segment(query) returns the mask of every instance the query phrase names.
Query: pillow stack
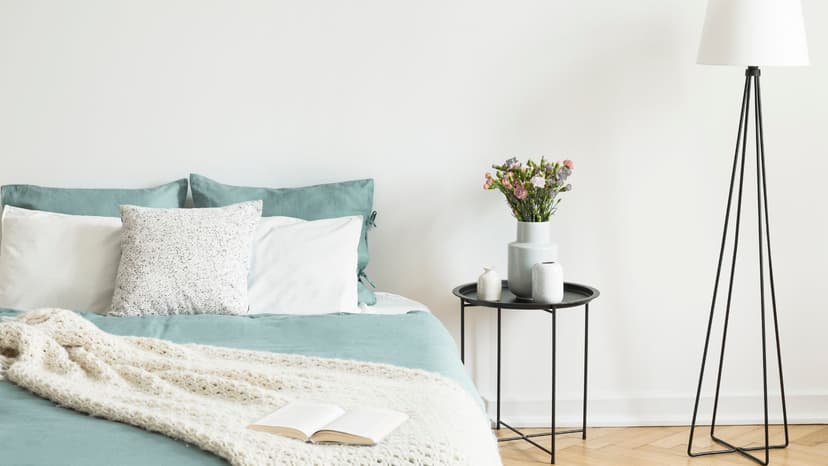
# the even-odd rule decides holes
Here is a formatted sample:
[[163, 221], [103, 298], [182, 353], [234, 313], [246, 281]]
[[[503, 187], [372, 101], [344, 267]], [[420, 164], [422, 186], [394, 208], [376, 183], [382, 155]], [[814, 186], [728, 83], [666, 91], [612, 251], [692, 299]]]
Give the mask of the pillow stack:
[[88, 189], [56, 188], [27, 185], [4, 185], [0, 190], [3, 205], [2, 228], [0, 232], [0, 307], [23, 310], [45, 307], [58, 307], [106, 314], [110, 308], [120, 256], [120, 205], [129, 204], [161, 208], [184, 208], [188, 185], [187, 178], [160, 186], [144, 189]]
[[234, 203], [259, 199], [263, 200], [263, 217], [284, 216], [310, 220], [359, 215], [363, 220], [359, 244], [357, 273], [359, 302], [370, 305], [376, 304], [376, 296], [361, 280], [366, 279], [365, 270], [369, 261], [368, 242], [368, 230], [372, 227], [376, 214], [373, 210], [373, 198], [374, 184], [372, 179], [368, 179], [295, 188], [268, 188], [244, 187], [222, 184], [201, 175], [191, 174], [190, 179], [194, 206], [200, 208], [225, 206]]
[[214, 313], [227, 314], [264, 313], [313, 314], [335, 312], [358, 312], [357, 302], [375, 303], [374, 294], [359, 282], [367, 263], [367, 231], [372, 221], [373, 180], [365, 180], [291, 189], [246, 188], [226, 185], [192, 174], [195, 209], [184, 209], [188, 180], [142, 190], [105, 190], [50, 188], [25, 185], [2, 186], [3, 215], [0, 242], [0, 307], [24, 310], [42, 307], [59, 307], [119, 316]]

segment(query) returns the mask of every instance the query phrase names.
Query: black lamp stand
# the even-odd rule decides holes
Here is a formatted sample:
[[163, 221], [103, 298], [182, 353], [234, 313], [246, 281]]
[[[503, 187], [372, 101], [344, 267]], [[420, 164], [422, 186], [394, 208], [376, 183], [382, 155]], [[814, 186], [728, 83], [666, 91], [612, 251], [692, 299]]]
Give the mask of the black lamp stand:
[[[761, 98], [760, 89], [760, 69], [751, 65], [746, 72], [738, 133], [730, 183], [725, 219], [701, 366], [692, 419], [687, 454], [692, 457], [732, 453], [738, 453], [762, 465], [769, 464], [769, 450], [788, 447], [789, 442], [788, 427], [778, 323], [768, 216]], [[754, 107], [755, 123], [757, 211], [758, 215], [760, 306], [764, 405], [764, 446], [739, 447], [717, 436], [715, 432], [724, 359], [739, 239], [744, 181], [746, 147], [748, 142], [751, 89], [755, 97]], [[724, 449], [694, 452], [693, 443], [700, 398], [718, 293], [733, 202], [734, 187], [737, 181], [737, 166], [738, 170], [738, 193], [736, 201], [736, 214], [732, 255], [717, 376], [712, 417], [710, 428], [710, 438]], [[766, 329], [766, 264], [767, 258], [767, 279], [769, 286], [781, 397], [781, 402], [784, 427], [784, 443], [771, 445], [769, 441], [768, 406], [768, 383]], [[750, 451], [764, 451], [764, 459], [754, 455]]]

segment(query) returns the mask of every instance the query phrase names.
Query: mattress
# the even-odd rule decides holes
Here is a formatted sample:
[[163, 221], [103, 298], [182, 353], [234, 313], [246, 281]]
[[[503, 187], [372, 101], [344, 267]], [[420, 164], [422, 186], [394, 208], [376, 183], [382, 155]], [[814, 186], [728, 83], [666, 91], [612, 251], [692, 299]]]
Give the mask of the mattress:
[[363, 303], [359, 303], [359, 312], [365, 314], [381, 314], [385, 315], [396, 314], [402, 314], [414, 311], [421, 311], [430, 312], [429, 308], [423, 304], [419, 302], [403, 296], [387, 292], [375, 291], [376, 300], [376, 304], [370, 306]]
[[[479, 403], [480, 398], [460, 362], [454, 340], [435, 316], [424, 310], [401, 311], [404, 306], [379, 307], [379, 312], [371, 313], [298, 316], [265, 314], [244, 316], [199, 315], [189, 316], [110, 317], [81, 312], [85, 318], [112, 334], [156, 337], [179, 343], [197, 343], [247, 349], [387, 363], [439, 373], [460, 384]], [[172, 465], [185, 466], [226, 464], [223, 459], [182, 442], [128, 425], [96, 418], [54, 405], [4, 380], [0, 381], [0, 464], [41, 466], [66, 465], [103, 466]], [[0, 317], [17, 315], [16, 311], [0, 309]]]

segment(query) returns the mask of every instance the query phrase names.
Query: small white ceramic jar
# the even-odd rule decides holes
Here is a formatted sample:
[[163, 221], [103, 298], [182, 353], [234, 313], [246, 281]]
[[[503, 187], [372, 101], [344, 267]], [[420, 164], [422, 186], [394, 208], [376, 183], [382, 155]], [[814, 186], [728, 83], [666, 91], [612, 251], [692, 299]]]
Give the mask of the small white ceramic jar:
[[498, 301], [501, 297], [502, 285], [501, 280], [497, 273], [493, 267], [488, 266], [484, 268], [484, 273], [478, 278], [477, 294], [480, 299], [488, 301]]
[[544, 303], [559, 303], [563, 301], [564, 293], [564, 287], [563, 270], [560, 264], [553, 262], [543, 262], [535, 264], [532, 268], [532, 297], [535, 302]]

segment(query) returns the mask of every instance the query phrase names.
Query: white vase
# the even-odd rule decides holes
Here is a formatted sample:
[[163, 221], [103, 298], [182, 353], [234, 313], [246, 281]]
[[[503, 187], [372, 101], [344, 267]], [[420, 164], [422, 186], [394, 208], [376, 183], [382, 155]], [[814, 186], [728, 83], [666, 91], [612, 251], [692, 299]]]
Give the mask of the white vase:
[[532, 299], [532, 284], [531, 273], [533, 265], [543, 262], [557, 262], [558, 246], [550, 241], [551, 222], [517, 222], [517, 239], [508, 245], [508, 282], [510, 291], [520, 299]]
[[484, 272], [478, 279], [477, 292], [478, 298], [487, 301], [497, 301], [501, 299], [502, 284], [501, 279], [493, 267], [484, 267]]
[[564, 297], [564, 284], [563, 269], [559, 263], [551, 262], [542, 262], [534, 265], [532, 269], [532, 297], [535, 302], [542, 303], [551, 303], [553, 304], [562, 302]]

